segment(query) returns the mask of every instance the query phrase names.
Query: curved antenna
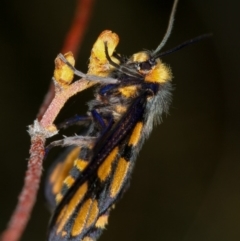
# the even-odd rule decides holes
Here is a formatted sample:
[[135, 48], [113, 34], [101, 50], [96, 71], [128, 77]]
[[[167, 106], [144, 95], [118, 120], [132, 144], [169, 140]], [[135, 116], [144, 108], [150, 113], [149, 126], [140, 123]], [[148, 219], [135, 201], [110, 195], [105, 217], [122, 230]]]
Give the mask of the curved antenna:
[[198, 42], [207, 38], [212, 37], [213, 34], [211, 33], [207, 33], [209, 34], [204, 34], [189, 40], [184, 42], [181, 44], [171, 49], [164, 52], [160, 53], [156, 55], [155, 54], [155, 58], [160, 58], [167, 55], [177, 51], [183, 48]]
[[175, 14], [178, 2], [178, 0], [175, 0], [173, 5], [171, 13], [168, 24], [167, 30], [162, 40], [156, 49], [152, 54], [154, 56], [160, 51], [167, 41], [171, 33], [173, 26]]

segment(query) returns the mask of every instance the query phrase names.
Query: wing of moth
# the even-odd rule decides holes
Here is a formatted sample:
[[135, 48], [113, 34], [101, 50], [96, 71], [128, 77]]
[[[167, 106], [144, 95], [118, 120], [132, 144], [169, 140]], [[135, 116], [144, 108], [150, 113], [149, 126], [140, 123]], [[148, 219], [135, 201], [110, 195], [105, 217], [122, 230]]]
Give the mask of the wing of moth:
[[[122, 57], [114, 52], [116, 45], [112, 46], [110, 39], [101, 38], [110, 31], [104, 31], [94, 45], [90, 60], [90, 64], [97, 59], [90, 67], [91, 73], [97, 76], [108, 77], [118, 80], [114, 83], [107, 83], [103, 78], [98, 82], [95, 92], [95, 99], [88, 103], [89, 129], [84, 135], [63, 140], [66, 145], [71, 145], [54, 165], [48, 179], [46, 191], [48, 200], [54, 211], [50, 222], [48, 236], [48, 241], [75, 241], [79, 240], [90, 241], [97, 239], [108, 222], [108, 216], [115, 203], [122, 195], [128, 186], [130, 176], [138, 153], [144, 141], [150, 134], [154, 124], [160, 122], [162, 114], [168, 111], [171, 100], [171, 83], [172, 75], [170, 70], [159, 58], [159, 53], [171, 32], [177, 1], [175, 1], [166, 34], [163, 40], [155, 51], [144, 51], [134, 54], [128, 59]], [[84, 137], [93, 137], [95, 141], [90, 143], [82, 141]], [[95, 52], [102, 58], [95, 58]]]

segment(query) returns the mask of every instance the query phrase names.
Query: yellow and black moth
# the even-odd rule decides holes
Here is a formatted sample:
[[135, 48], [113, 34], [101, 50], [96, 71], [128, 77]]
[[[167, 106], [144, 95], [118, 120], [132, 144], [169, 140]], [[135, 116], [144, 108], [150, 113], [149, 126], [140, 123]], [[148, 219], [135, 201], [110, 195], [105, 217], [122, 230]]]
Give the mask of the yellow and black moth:
[[[172, 77], [171, 70], [160, 60], [161, 56], [186, 46], [189, 42], [183, 44], [168, 52], [160, 53], [171, 32], [177, 3], [175, 0], [166, 33], [162, 41], [154, 51], [144, 51], [134, 54], [129, 58], [122, 57], [114, 51], [116, 46], [106, 39], [96, 43], [95, 47], [101, 45], [103, 59], [108, 63], [102, 71], [98, 71], [93, 80], [99, 79], [95, 92], [95, 99], [88, 103], [89, 109], [86, 115], [65, 123], [67, 126], [75, 122], [87, 125], [87, 131], [76, 136], [67, 138], [51, 145], [70, 146], [56, 161], [51, 170], [47, 181], [46, 192], [47, 199], [54, 212], [50, 222], [48, 236], [48, 241], [90, 241], [95, 240], [99, 237], [108, 221], [109, 213], [117, 201], [127, 189], [131, 173], [137, 156], [146, 138], [150, 135], [154, 124], [160, 123], [163, 112], [167, 114], [171, 100], [171, 81]], [[68, 63], [67, 64], [78, 74], [77, 70]], [[205, 36], [193, 40], [198, 41]], [[104, 31], [103, 36], [110, 31]]]

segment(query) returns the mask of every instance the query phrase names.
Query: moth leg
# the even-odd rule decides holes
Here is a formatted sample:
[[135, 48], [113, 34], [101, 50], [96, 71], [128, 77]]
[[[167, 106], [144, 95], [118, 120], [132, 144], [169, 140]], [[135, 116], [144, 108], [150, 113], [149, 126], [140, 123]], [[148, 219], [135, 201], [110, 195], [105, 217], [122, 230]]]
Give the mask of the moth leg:
[[69, 137], [65, 137], [64, 139], [56, 141], [54, 141], [47, 146], [46, 148], [48, 151], [52, 148], [58, 146], [64, 146], [62, 147], [70, 146], [75, 145], [73, 146], [88, 147], [92, 147], [95, 143], [97, 139], [97, 137], [85, 136], [81, 136], [75, 135], [77, 136]]
[[55, 125], [57, 126], [57, 129], [65, 129], [73, 125], [86, 125], [91, 123], [92, 122], [92, 118], [89, 116], [88, 115], [84, 116], [75, 115], [74, 117], [67, 119], [63, 122], [59, 124]]
[[119, 82], [118, 79], [107, 77], [102, 77], [93, 75], [85, 74], [82, 72], [78, 70], [68, 62], [64, 56], [60, 53], [58, 56], [58, 58], [59, 58], [71, 68], [76, 76], [83, 78], [86, 80], [91, 81], [95, 81], [100, 83], [109, 84], [114, 84]]
[[106, 128], [106, 120], [104, 120], [104, 119], [94, 108], [91, 112], [92, 117], [94, 122], [100, 131]]
[[[76, 116], [72, 118], [71, 118], [64, 122], [56, 126], [59, 127], [66, 128], [72, 125], [77, 124], [83, 125], [84, 124], [91, 124], [91, 122], [95, 122], [94, 123], [100, 131], [101, 133], [105, 133], [112, 125], [112, 117], [108, 118], [109, 120], [103, 118], [96, 110], [92, 110], [91, 113], [92, 116]], [[93, 147], [98, 137], [75, 135], [77, 136], [69, 137], [65, 137], [64, 139], [51, 142], [46, 148], [45, 150], [46, 154], [54, 147], [59, 146], [63, 146], [63, 147], [75, 145], [75, 146], [86, 147]]]
[[95, 109], [90, 112], [91, 116], [89, 115], [82, 116], [80, 115], [75, 115], [74, 117], [67, 119], [61, 123], [56, 125], [57, 127], [57, 129], [65, 129], [71, 126], [76, 125], [87, 125], [92, 123], [93, 121], [95, 125], [96, 124], [97, 127], [100, 131], [106, 128], [106, 121], [108, 120], [104, 120], [102, 116], [95, 110]]
[[107, 114], [109, 115], [104, 118], [103, 118], [101, 114], [99, 114], [94, 108], [91, 112], [92, 116], [94, 120], [94, 122], [98, 128], [101, 134], [101, 136], [111, 129], [111, 128], [113, 125], [113, 115], [111, 114]]

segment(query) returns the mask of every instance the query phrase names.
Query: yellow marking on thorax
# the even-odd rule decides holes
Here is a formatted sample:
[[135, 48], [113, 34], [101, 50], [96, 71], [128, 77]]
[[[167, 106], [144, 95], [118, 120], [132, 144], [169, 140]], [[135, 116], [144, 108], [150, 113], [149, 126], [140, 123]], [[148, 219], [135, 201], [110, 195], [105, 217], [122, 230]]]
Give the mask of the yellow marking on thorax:
[[70, 217], [73, 213], [76, 207], [83, 199], [88, 189], [88, 184], [86, 181], [85, 183], [81, 185], [81, 186], [76, 192], [70, 201], [67, 207], [66, 208], [65, 212], [63, 214], [61, 213], [59, 214], [63, 217], [60, 219], [60, 223], [57, 229], [57, 234], [62, 231], [63, 228], [66, 224]]
[[74, 184], [75, 180], [72, 176], [69, 175], [69, 176], [65, 178], [64, 183], [65, 184], [66, 184], [69, 189], [73, 184]]
[[123, 96], [127, 98], [136, 96], [137, 86], [131, 85], [129, 86], [123, 87], [118, 89], [118, 90]]
[[104, 214], [106, 215], [101, 215], [98, 219], [95, 225], [97, 228], [101, 228], [101, 229], [105, 228], [105, 227], [108, 223], [108, 215]]
[[93, 221], [97, 218], [98, 212], [98, 204], [96, 200], [88, 199], [82, 206], [80, 209], [76, 218], [74, 221], [74, 224], [72, 228], [71, 233], [72, 236], [76, 236], [80, 234], [83, 230], [86, 224], [87, 226], [91, 225]]
[[148, 74], [146, 74], [145, 79], [146, 82], [161, 83], [165, 83], [172, 80], [172, 74], [170, 68], [163, 64], [158, 58], [157, 63], [153, 68], [154, 69], [150, 70]]
[[115, 197], [117, 195], [121, 188], [125, 179], [125, 177], [128, 171], [129, 166], [129, 162], [127, 162], [124, 158], [120, 158], [115, 172], [113, 178], [111, 185], [110, 194], [111, 197]]
[[138, 144], [141, 134], [143, 126], [143, 123], [142, 122], [138, 122], [135, 127], [131, 136], [130, 137], [129, 143], [127, 144], [135, 146]]
[[105, 181], [108, 176], [109, 176], [112, 169], [112, 164], [114, 161], [118, 152], [119, 152], [119, 148], [117, 147], [115, 147], [110, 153], [104, 161], [100, 166], [97, 173], [99, 178], [102, 182]]
[[64, 180], [67, 176], [72, 167], [74, 161], [78, 156], [81, 148], [77, 147], [70, 152], [66, 158], [66, 160], [58, 164], [57, 165], [50, 176], [49, 180], [53, 185], [52, 191], [55, 195], [56, 194], [61, 191], [62, 184]]
[[74, 163], [74, 166], [81, 172], [86, 168], [89, 163], [88, 161], [81, 159], [76, 159]]

